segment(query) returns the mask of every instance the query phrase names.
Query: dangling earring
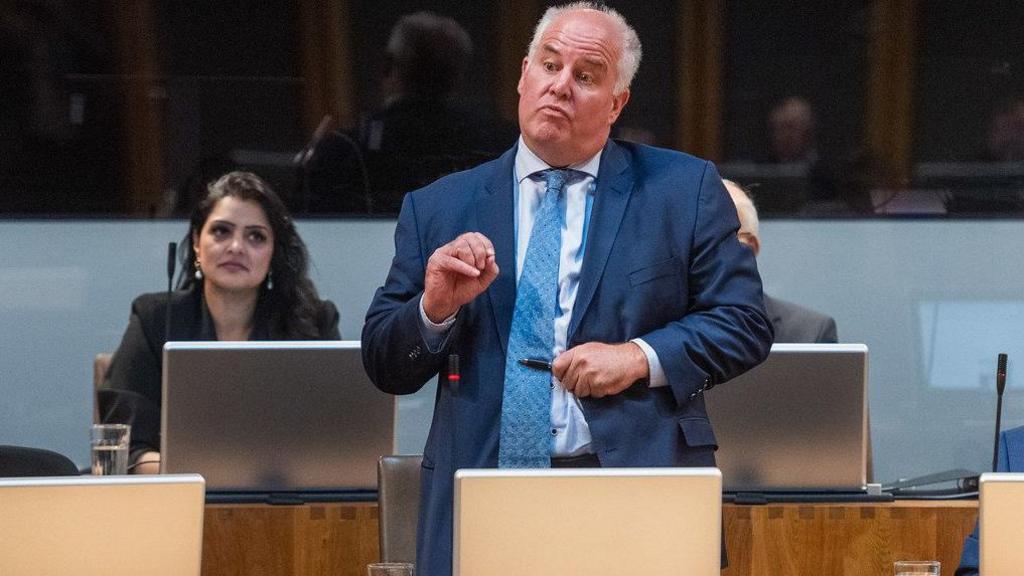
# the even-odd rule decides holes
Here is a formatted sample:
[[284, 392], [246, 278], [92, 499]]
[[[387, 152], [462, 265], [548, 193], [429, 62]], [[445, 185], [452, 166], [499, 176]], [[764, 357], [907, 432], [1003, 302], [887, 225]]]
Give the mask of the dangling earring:
[[201, 281], [203, 278], [203, 274], [201, 268], [200, 262], [198, 258], [196, 258], [194, 264], [195, 269], [194, 276], [197, 281]]
[[272, 290], [273, 288], [272, 272], [268, 272], [267, 280], [266, 285], [267, 290]]

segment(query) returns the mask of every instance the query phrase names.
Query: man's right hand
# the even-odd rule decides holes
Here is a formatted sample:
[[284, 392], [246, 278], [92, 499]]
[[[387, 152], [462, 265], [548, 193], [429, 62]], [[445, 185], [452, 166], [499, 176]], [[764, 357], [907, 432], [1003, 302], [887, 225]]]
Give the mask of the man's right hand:
[[434, 251], [427, 263], [424, 282], [425, 287], [422, 301], [423, 309], [428, 319], [439, 324], [458, 311], [461, 306], [469, 302], [486, 290], [499, 273], [493, 245], [487, 237], [477, 232], [465, 233]]

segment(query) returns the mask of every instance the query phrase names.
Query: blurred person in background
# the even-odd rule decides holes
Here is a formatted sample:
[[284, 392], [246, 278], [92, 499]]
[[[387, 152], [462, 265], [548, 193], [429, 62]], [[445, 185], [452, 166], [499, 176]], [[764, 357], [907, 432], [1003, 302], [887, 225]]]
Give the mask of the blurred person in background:
[[[833, 318], [791, 302], [772, 297], [765, 293], [764, 298], [765, 309], [774, 329], [774, 342], [779, 343], [838, 343], [836, 322]], [[751, 248], [756, 259], [760, 251], [759, 221], [756, 207], [747, 192], [737, 183], [727, 179], [723, 181], [736, 207], [740, 225], [737, 235], [740, 242]]]

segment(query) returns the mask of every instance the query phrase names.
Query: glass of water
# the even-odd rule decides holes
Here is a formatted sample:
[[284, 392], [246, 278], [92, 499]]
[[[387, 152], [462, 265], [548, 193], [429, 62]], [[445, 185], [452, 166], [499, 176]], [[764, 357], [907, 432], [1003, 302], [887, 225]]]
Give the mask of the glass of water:
[[894, 572], [895, 576], [940, 576], [940, 561], [896, 561], [894, 564]]
[[92, 475], [127, 475], [130, 437], [130, 426], [125, 424], [94, 424], [91, 428], [91, 469]]
[[369, 564], [367, 568], [368, 576], [414, 576], [414, 564], [410, 563], [386, 562], [382, 563], [377, 563]]

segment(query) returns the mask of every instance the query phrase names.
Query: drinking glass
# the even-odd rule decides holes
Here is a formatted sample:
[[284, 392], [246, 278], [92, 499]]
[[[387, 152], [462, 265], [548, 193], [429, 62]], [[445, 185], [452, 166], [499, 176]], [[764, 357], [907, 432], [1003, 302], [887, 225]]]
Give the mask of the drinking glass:
[[383, 563], [372, 563], [367, 566], [368, 576], [414, 576], [414, 564], [409, 563], [385, 562]]
[[127, 475], [130, 437], [130, 426], [125, 424], [94, 424], [91, 428], [91, 471], [93, 475]]
[[940, 576], [940, 561], [896, 561], [894, 564], [894, 572], [895, 576]]

